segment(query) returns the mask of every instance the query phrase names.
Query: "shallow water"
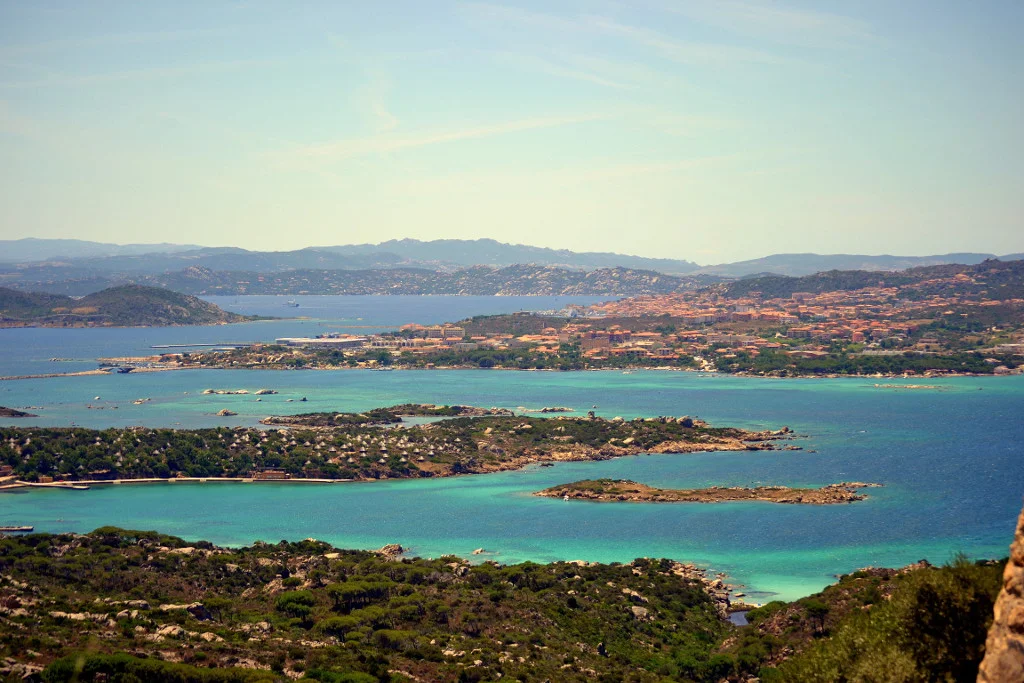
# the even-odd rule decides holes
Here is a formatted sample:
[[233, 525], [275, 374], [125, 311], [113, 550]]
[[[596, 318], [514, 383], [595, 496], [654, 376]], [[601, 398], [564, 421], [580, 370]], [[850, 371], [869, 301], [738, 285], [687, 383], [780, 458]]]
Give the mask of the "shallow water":
[[[692, 561], [728, 574], [755, 601], [803, 596], [831, 582], [835, 574], [870, 565], [901, 565], [924, 558], [940, 564], [961, 550], [975, 557], [1005, 557], [1024, 492], [1024, 377], [927, 380], [939, 389], [891, 389], [863, 379], [773, 380], [654, 371], [565, 373], [478, 371], [223, 371], [211, 370], [1, 382], [0, 406], [41, 405], [40, 419], [10, 424], [163, 425], [251, 424], [266, 414], [323, 410], [356, 410], [408, 401], [536, 408], [560, 404], [606, 416], [696, 415], [715, 423], [757, 428], [790, 426], [800, 434], [803, 451], [643, 456], [453, 479], [319, 485], [283, 484], [169, 484], [96, 487], [87, 492], [39, 491], [0, 495], [0, 518], [5, 523], [33, 524], [41, 531], [86, 531], [105, 524], [151, 529], [224, 544], [316, 537], [343, 547], [373, 548], [395, 541], [421, 555], [462, 554], [483, 546], [501, 562], [566, 560], [627, 561], [639, 556], [663, 556]], [[604, 504], [536, 498], [529, 493], [556, 484], [591, 477], [629, 478], [662, 487], [775, 484], [798, 486], [857, 480], [884, 483], [864, 502], [839, 506], [790, 506], [766, 503], [690, 504]], [[264, 388], [282, 391], [257, 403], [254, 396], [202, 396], [202, 388]], [[212, 416], [222, 406], [241, 413], [236, 419]], [[130, 400], [150, 396], [154, 401], [137, 407]]]

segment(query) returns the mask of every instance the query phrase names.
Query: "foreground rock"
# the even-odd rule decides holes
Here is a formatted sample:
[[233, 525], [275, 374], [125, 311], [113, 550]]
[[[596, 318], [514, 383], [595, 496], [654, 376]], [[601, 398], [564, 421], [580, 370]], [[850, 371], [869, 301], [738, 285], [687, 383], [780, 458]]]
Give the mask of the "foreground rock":
[[994, 611], [994, 621], [989, 631], [985, 647], [985, 657], [980, 667], [977, 680], [982, 683], [1000, 683], [1006, 681], [1024, 681], [1024, 511], [1019, 518], [1015, 535], [1003, 576], [1003, 587], [997, 599]]
[[536, 496], [607, 502], [697, 502], [708, 503], [750, 500], [789, 504], [802, 504], [821, 505], [847, 503], [863, 500], [868, 496], [857, 492], [860, 488], [877, 487], [881, 485], [859, 482], [847, 482], [829, 485], [816, 489], [798, 489], [781, 486], [771, 486], [751, 488], [739, 487], [712, 487], [701, 489], [659, 489], [628, 480], [601, 479], [597, 480], [585, 480], [557, 486], [535, 493]]

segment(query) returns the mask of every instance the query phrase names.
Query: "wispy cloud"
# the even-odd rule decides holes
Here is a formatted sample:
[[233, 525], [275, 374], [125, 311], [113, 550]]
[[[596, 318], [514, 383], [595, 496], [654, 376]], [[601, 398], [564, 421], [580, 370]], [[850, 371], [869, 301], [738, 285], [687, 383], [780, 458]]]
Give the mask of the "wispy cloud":
[[384, 133], [395, 129], [399, 124], [399, 120], [390, 110], [387, 103], [387, 97], [390, 90], [390, 82], [379, 73], [371, 73], [369, 83], [355, 92], [352, 99], [357, 108], [361, 110], [369, 121], [371, 126], [376, 133]]
[[532, 130], [596, 121], [611, 118], [603, 113], [594, 115], [531, 118], [479, 126], [402, 136], [392, 135], [382, 135], [301, 146], [291, 151], [291, 158], [311, 160], [322, 159], [338, 160], [365, 155], [381, 154], [448, 143], [485, 138]]
[[645, 65], [622, 60], [615, 60], [556, 48], [536, 54], [523, 50], [492, 50], [485, 53], [501, 64], [515, 68], [614, 89], [632, 89], [648, 87], [679, 87], [684, 84], [678, 77], [660, 72]]
[[555, 31], [563, 33], [569, 32], [587, 31], [586, 22], [582, 22], [577, 18], [564, 18], [559, 16], [526, 10], [520, 8], [498, 4], [479, 2], [467, 2], [461, 4], [462, 10], [472, 16], [492, 22], [502, 24], [512, 23], [550, 31]]
[[632, 87], [629, 84], [615, 80], [599, 73], [572, 67], [541, 56], [521, 52], [507, 51], [491, 51], [491, 56], [498, 61], [507, 65], [530, 70], [558, 77], [570, 79], [605, 87], [622, 89]]
[[626, 24], [604, 16], [589, 14], [562, 16], [530, 11], [515, 7], [489, 3], [464, 3], [461, 7], [470, 16], [497, 25], [519, 25], [560, 35], [577, 34], [614, 37], [634, 43], [655, 51], [664, 57], [680, 63], [697, 64], [777, 63], [785, 60], [766, 51], [721, 43], [691, 41], [675, 38], [645, 27]]
[[851, 17], [832, 13], [787, 7], [779, 3], [750, 0], [684, 0], [680, 2], [668, 2], [658, 0], [656, 6], [665, 11], [690, 17], [707, 24], [745, 35], [798, 45], [825, 46], [842, 45], [874, 39], [871, 28], [867, 22]]
[[516, 171], [466, 172], [450, 173], [434, 177], [423, 177], [408, 181], [401, 188], [403, 192], [432, 193], [445, 193], [483, 187], [493, 187], [508, 188], [512, 187], [543, 188], [569, 187], [644, 176], [653, 176], [689, 173], [737, 160], [737, 155], [713, 155], [680, 159], [656, 160], [642, 162], [627, 162], [598, 165], [574, 166]]
[[206, 62], [170, 67], [151, 67], [93, 74], [72, 75], [55, 73], [45, 78], [25, 81], [0, 81], [0, 88], [26, 88], [56, 86], [86, 86], [133, 80], [150, 80], [208, 73], [213, 73], [273, 64], [280, 60], [262, 59], [252, 59], [248, 60], [239, 60]]
[[785, 60], [765, 51], [717, 43], [682, 41], [676, 40], [650, 29], [623, 24], [601, 17], [592, 17], [588, 20], [594, 28], [608, 34], [617, 36], [656, 50], [665, 57], [678, 62], [689, 64], [779, 63]]
[[183, 41], [207, 38], [219, 38], [247, 27], [221, 27], [170, 31], [146, 31], [106, 34], [73, 38], [62, 38], [31, 43], [9, 44], [0, 48], [0, 56], [35, 54], [87, 48], [124, 45], [149, 44], [163, 42]]

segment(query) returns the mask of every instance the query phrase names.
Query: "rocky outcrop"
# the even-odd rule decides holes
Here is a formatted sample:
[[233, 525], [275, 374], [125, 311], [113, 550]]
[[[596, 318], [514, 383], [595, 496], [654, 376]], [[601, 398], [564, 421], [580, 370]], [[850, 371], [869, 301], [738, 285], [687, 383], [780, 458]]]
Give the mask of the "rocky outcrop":
[[979, 669], [978, 683], [993, 683], [1009, 681], [1024, 681], [1024, 511], [1022, 511], [1003, 577], [1003, 586], [994, 608], [994, 620], [986, 640], [985, 657]]

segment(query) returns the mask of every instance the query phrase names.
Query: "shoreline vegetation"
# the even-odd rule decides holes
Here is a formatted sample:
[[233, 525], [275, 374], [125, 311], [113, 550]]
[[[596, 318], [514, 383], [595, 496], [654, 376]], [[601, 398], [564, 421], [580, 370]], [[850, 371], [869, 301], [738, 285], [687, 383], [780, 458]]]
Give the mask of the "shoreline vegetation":
[[818, 488], [792, 488], [783, 486], [735, 487], [723, 487], [715, 486], [699, 489], [661, 489], [628, 480], [599, 479], [595, 480], [585, 480], [559, 485], [534, 493], [535, 496], [599, 502], [711, 503], [741, 501], [759, 501], [786, 504], [824, 505], [850, 503], [867, 499], [867, 495], [858, 493], [859, 489], [880, 487], [880, 483], [846, 482], [831, 484]]
[[[287, 481], [294, 480], [363, 480], [439, 477], [504, 471], [563, 461], [596, 461], [637, 454], [724, 451], [801, 450], [795, 445], [778, 446], [776, 442], [795, 438], [789, 427], [756, 432], [730, 427], [715, 427], [692, 417], [620, 418], [607, 419], [593, 415], [540, 417], [516, 415], [505, 409], [405, 404], [358, 413], [314, 413], [264, 418], [262, 428], [153, 429], [136, 427], [112, 429], [0, 427], [0, 470], [4, 470], [8, 488], [32, 484], [62, 484], [122, 480], [223, 479]], [[425, 424], [405, 424], [405, 417], [438, 419]]]
[[774, 601], [746, 612], [747, 625], [730, 624], [728, 613], [751, 606], [732, 600], [744, 595], [707, 570], [670, 559], [639, 558], [627, 563], [568, 562], [503, 564], [490, 560], [475, 564], [458, 556], [413, 557], [396, 543], [374, 551], [339, 549], [315, 539], [227, 548], [148, 531], [103, 527], [86, 534], [31, 534], [0, 537], [0, 657], [0, 675], [6, 679], [80, 682], [162, 680], [190, 683], [248, 683], [299, 679], [324, 683], [367, 683], [404, 680], [473, 682], [499, 680], [740, 682], [758, 679], [767, 683], [856, 680], [873, 671], [900, 671], [902, 680], [973, 680], [982, 657], [1005, 562], [959, 558], [942, 568], [921, 562], [899, 569], [866, 568], [845, 575], [819, 593], [791, 602]]

